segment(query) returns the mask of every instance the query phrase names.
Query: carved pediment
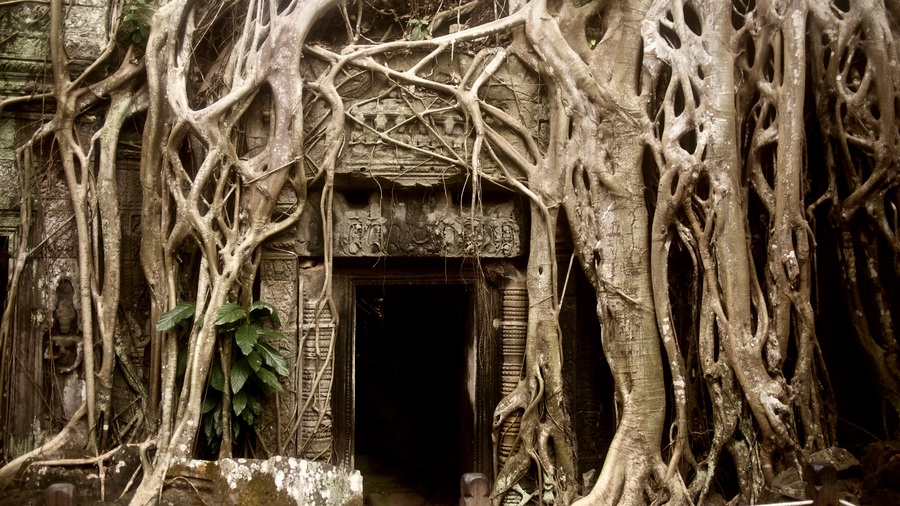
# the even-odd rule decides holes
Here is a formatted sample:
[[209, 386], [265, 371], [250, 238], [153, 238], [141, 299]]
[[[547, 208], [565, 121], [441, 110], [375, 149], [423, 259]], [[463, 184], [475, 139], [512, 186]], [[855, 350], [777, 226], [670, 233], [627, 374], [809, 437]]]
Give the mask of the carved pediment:
[[[472, 120], [465, 115], [453, 96], [442, 95], [431, 90], [396, 82], [379, 75], [359, 73], [344, 87], [352, 90], [345, 95], [345, 118], [344, 145], [335, 170], [337, 186], [378, 187], [373, 181], [408, 187], [419, 186], [453, 185], [471, 179], [472, 151], [476, 138]], [[521, 134], [532, 136], [543, 146], [547, 136], [547, 112], [542, 100], [543, 88], [538, 78], [517, 61], [510, 59], [481, 89], [479, 96], [511, 121], [519, 124], [519, 133], [483, 110], [484, 123], [499, 134], [526, 160], [534, 161]], [[323, 101], [316, 101], [308, 109], [307, 148], [312, 167], [318, 165], [324, 153], [323, 132], [330, 109]], [[436, 81], [453, 86], [473, 62], [470, 56], [458, 54], [453, 58], [439, 58], [428, 68], [420, 71]], [[499, 175], [499, 167], [485, 149], [479, 156], [482, 174]], [[408, 55], [390, 60], [389, 67], [402, 71], [419, 61]]]
[[430, 107], [421, 99], [403, 97], [400, 91], [396, 90], [385, 97], [359, 102], [349, 108], [345, 151], [338, 168], [338, 172], [385, 178], [401, 184], [431, 185], [443, 182], [468, 171], [468, 148], [471, 126], [457, 110], [449, 107]]

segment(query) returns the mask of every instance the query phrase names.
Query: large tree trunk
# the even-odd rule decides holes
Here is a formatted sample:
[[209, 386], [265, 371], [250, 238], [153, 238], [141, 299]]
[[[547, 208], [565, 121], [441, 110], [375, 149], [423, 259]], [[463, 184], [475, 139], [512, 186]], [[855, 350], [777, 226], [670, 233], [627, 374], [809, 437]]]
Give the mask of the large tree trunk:
[[[576, 504], [587, 505], [639, 504], [656, 498], [644, 496], [650, 482], [664, 480], [666, 468], [661, 457], [660, 450], [666, 407], [662, 354], [651, 292], [648, 213], [644, 203], [641, 164], [643, 147], [637, 140], [637, 135], [627, 136], [634, 127], [622, 121], [607, 121], [604, 130], [632, 140], [617, 143], [609, 152], [593, 149], [595, 136], [572, 136], [587, 141], [582, 147], [584, 168], [572, 170], [575, 200], [569, 208], [573, 217], [573, 234], [586, 270], [590, 273], [598, 298], [598, 315], [601, 321], [603, 348], [614, 378], [618, 415], [618, 424], [599, 478], [590, 494]], [[613, 187], [602, 183], [600, 173], [605, 178], [614, 178]], [[597, 124], [590, 120], [588, 129]]]
[[526, 34], [555, 85], [562, 106], [552, 109], [550, 161], [552, 170], [564, 180], [564, 204], [571, 226], [576, 252], [597, 293], [603, 347], [614, 378], [619, 423], [598, 481], [589, 495], [575, 504], [638, 504], [664, 493], [674, 498], [683, 497], [683, 486], [677, 476], [670, 486], [660, 451], [666, 408], [662, 356], [651, 288], [649, 245], [649, 219], [644, 197], [645, 183], [642, 176], [643, 137], [639, 91], [636, 80], [641, 70], [642, 41], [639, 29], [650, 3], [611, 4], [602, 14], [611, 28], [591, 52], [582, 36], [588, 19], [600, 8], [597, 4], [580, 10], [566, 3], [554, 17], [543, 2], [532, 3]]

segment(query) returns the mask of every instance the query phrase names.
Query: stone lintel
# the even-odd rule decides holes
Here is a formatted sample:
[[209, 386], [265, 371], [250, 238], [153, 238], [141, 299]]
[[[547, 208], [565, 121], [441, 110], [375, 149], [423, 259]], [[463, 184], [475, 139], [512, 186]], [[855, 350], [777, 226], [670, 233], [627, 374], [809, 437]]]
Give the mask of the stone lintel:
[[[525, 254], [527, 228], [524, 211], [519, 201], [512, 199], [484, 200], [476, 205], [474, 213], [469, 202], [458, 202], [442, 192], [392, 195], [377, 191], [335, 192], [333, 210], [333, 251], [335, 257], [421, 257], [464, 258], [468, 257], [495, 258], [514, 258]], [[314, 257], [323, 255], [323, 235], [318, 213], [318, 202], [308, 202], [308, 210], [298, 226], [295, 237], [279, 243], [285, 248], [289, 241], [293, 250], [301, 257]]]

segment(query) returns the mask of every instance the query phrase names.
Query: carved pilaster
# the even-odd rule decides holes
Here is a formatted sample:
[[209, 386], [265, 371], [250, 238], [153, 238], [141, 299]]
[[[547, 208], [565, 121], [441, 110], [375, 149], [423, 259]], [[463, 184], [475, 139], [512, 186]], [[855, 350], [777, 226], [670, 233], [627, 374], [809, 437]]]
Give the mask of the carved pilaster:
[[[265, 253], [260, 262], [260, 299], [271, 304], [278, 310], [282, 323], [281, 331], [286, 339], [267, 342], [277, 349], [287, 361], [291, 371], [296, 371], [298, 334], [297, 296], [298, 292], [297, 260], [293, 256]], [[291, 420], [298, 404], [298, 375], [292, 372], [290, 376], [282, 379], [285, 391], [278, 394], [278, 402], [271, 401], [264, 409], [257, 428], [271, 453], [286, 453], [291, 455], [294, 448], [291, 439]]]
[[310, 460], [330, 461], [333, 447], [333, 417], [331, 401], [334, 365], [335, 326], [330, 307], [313, 301], [304, 303], [300, 336], [301, 382], [300, 399], [302, 411], [300, 421], [299, 442], [300, 456]]
[[[501, 290], [501, 307], [502, 317], [500, 325], [501, 333], [500, 358], [500, 384], [501, 398], [510, 394], [521, 380], [525, 353], [528, 313], [528, 296], [524, 281], [516, 280], [507, 283]], [[498, 459], [501, 465], [506, 461], [513, 449], [520, 430], [520, 420], [516, 418], [508, 418], [502, 425]], [[510, 492], [504, 497], [503, 504], [518, 504], [518, 493]]]
[[264, 411], [261, 429], [272, 451], [311, 460], [331, 461], [333, 444], [331, 395], [333, 390], [335, 323], [329, 305], [319, 306], [314, 299], [320, 294], [325, 272], [321, 267], [308, 267], [300, 270], [296, 257], [267, 253], [260, 262], [261, 299], [274, 305], [282, 316], [282, 332], [287, 339], [271, 342], [288, 361], [291, 375], [283, 380], [285, 391], [280, 394], [277, 411], [274, 402]]

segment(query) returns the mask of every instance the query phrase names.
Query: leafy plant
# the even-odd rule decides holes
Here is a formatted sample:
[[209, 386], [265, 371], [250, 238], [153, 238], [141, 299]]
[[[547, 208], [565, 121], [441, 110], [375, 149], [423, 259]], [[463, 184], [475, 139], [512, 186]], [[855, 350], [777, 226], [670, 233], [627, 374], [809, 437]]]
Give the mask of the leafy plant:
[[122, 28], [131, 42], [141, 45], [145, 44], [148, 38], [152, 21], [156, 8], [149, 0], [133, 0], [124, 7], [122, 19]]
[[[289, 374], [288, 364], [280, 352], [262, 340], [284, 339], [284, 335], [276, 330], [281, 324], [276, 308], [267, 302], [255, 301], [246, 307], [233, 303], [224, 304], [217, 312], [214, 323], [223, 345], [230, 346], [230, 376], [226, 377], [220, 358], [216, 356], [211, 366], [205, 399], [201, 408], [204, 432], [212, 450], [217, 450], [222, 440], [223, 423], [222, 423], [224, 395], [227, 388], [231, 395], [231, 412], [236, 423], [232, 423], [233, 435], [235, 439], [255, 422], [262, 409], [262, 400], [277, 391], [284, 391], [279, 378]], [[169, 330], [193, 317], [197, 305], [193, 302], [183, 302], [160, 317], [156, 329], [162, 331]], [[179, 357], [178, 374], [183, 374], [187, 354], [181, 353]], [[202, 321], [195, 324], [202, 327]]]
[[410, 28], [409, 40], [413, 41], [426, 39], [431, 39], [432, 37], [429, 28], [430, 20], [426, 18], [421, 19], [417, 18], [410, 18], [407, 23]]

